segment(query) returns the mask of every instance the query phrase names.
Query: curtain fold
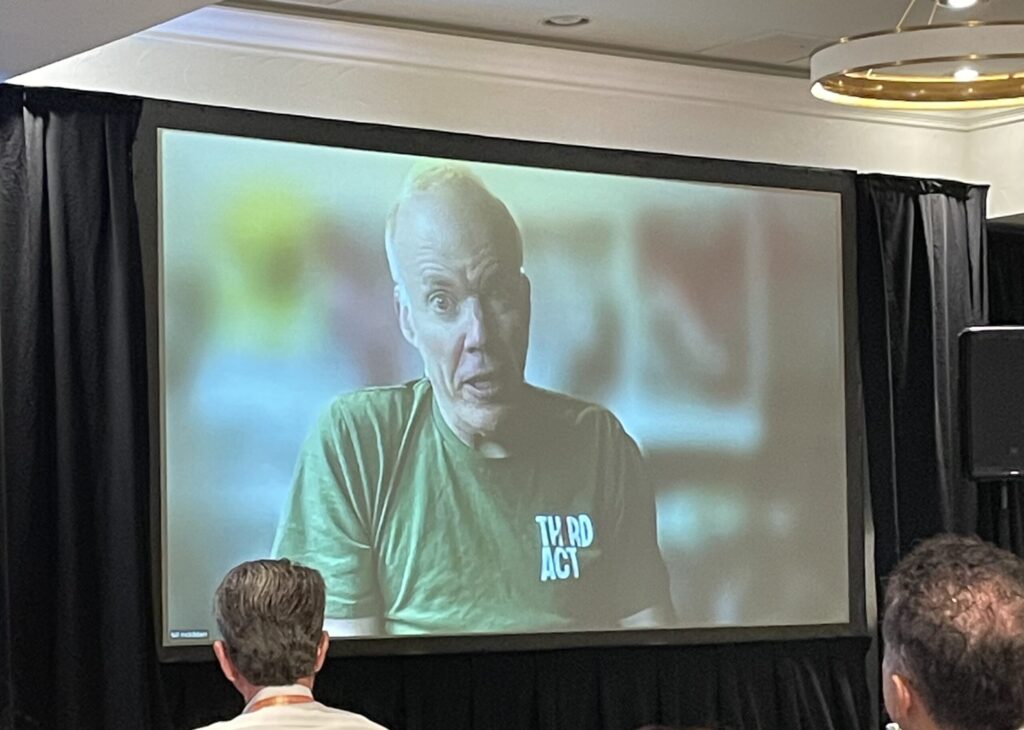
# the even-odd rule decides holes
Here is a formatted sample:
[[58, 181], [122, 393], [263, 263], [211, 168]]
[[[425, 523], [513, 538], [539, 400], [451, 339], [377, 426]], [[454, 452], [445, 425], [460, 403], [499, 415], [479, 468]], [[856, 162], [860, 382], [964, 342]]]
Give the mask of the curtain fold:
[[867, 433], [869, 478], [876, 539], [876, 574], [884, 577], [916, 541], [942, 531], [973, 532], [978, 521], [975, 487], [962, 475], [959, 431], [957, 335], [962, 328], [987, 321], [987, 289], [985, 217], [986, 187], [952, 182], [919, 180], [883, 175], [867, 175], [858, 177], [858, 282], [860, 341]]
[[[7, 454], [4, 423], [5, 401], [4, 361], [2, 301], [0, 297], [0, 729], [14, 728], [13, 653], [10, 620], [13, 602], [10, 593], [10, 541], [8, 525], [11, 516], [6, 493], [6, 468]], [[20, 112], [20, 102], [4, 92], [0, 85], [0, 248], [0, 272], [4, 261], [2, 250], [7, 247], [7, 238], [19, 228], [21, 218], [24, 214], [20, 192], [23, 187], [24, 151], [19, 128], [6, 122]], [[0, 289], [4, 280], [0, 277]]]
[[2, 553], [0, 581], [10, 608], [0, 615], [0, 633], [8, 642], [2, 672], [5, 721], [12, 727], [71, 728], [150, 726], [153, 669], [148, 576], [148, 462], [144, 304], [132, 181], [131, 148], [141, 103], [121, 98], [0, 86], [0, 169], [3, 175], [0, 203], [0, 372], [2, 379]]

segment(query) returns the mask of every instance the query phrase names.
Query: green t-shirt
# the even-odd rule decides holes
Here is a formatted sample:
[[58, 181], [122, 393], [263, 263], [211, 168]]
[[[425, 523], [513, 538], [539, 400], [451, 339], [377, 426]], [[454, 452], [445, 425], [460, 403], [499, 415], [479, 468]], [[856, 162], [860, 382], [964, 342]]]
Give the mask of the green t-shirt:
[[530, 386], [528, 441], [506, 459], [485, 458], [457, 438], [438, 411], [428, 380], [398, 386], [366, 389], [338, 397], [326, 410], [303, 447], [273, 552], [319, 570], [327, 583], [327, 617], [344, 619], [379, 617], [388, 634], [538, 631], [611, 628], [621, 619], [649, 607], [669, 607], [667, 572], [657, 547], [654, 503], [638, 447], [607, 409]]

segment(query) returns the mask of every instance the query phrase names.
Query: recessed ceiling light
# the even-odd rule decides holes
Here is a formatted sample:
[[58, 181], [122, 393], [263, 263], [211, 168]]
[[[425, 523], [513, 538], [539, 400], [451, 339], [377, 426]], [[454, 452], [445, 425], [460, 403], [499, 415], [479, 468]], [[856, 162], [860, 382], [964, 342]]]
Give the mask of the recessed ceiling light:
[[561, 28], [577, 27], [588, 24], [590, 20], [588, 16], [568, 14], [566, 15], [558, 15], [545, 18], [540, 22], [544, 25]]
[[953, 76], [956, 81], [965, 82], [975, 81], [979, 76], [979, 72], [977, 69], [966, 66], [958, 69], [954, 72]]
[[937, 0], [939, 6], [950, 9], [956, 10], [968, 8], [978, 4], [979, 0]]

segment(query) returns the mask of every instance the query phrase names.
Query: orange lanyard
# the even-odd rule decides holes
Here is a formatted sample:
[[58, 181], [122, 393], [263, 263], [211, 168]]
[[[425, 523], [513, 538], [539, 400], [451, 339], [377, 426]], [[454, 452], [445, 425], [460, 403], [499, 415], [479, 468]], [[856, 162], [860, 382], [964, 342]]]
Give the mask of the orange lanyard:
[[251, 713], [270, 706], [306, 703], [314, 701], [312, 697], [304, 695], [280, 695], [263, 699], [256, 702], [249, 706], [244, 712]]

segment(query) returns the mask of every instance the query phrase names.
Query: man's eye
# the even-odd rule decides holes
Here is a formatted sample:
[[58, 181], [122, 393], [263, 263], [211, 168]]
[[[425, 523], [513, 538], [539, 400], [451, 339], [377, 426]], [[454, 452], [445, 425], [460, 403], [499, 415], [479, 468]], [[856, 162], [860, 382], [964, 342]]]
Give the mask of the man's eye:
[[428, 299], [428, 303], [432, 311], [441, 314], [446, 314], [451, 313], [454, 309], [455, 304], [453, 299], [450, 295], [443, 293], [433, 293]]

